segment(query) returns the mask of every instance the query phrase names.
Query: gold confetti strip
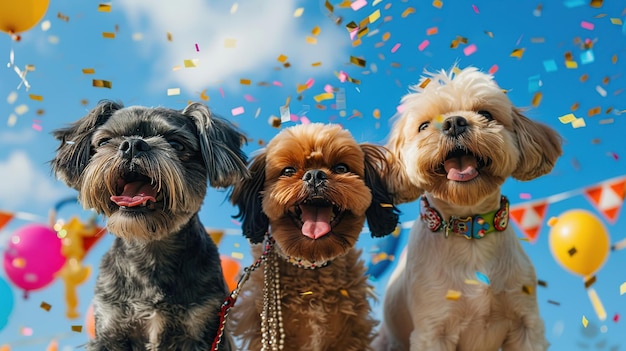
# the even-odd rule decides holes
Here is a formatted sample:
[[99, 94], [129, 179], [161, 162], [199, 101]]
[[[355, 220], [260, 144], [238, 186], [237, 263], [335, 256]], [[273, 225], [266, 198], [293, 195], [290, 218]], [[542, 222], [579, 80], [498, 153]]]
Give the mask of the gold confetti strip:
[[358, 29], [358, 26], [353, 20], [345, 25], [346, 30], [349, 32], [353, 32], [353, 31]]
[[595, 275], [587, 279], [585, 279], [584, 284], [585, 288], [587, 289], [593, 285], [596, 281], [597, 279]]
[[98, 7], [98, 11], [101, 12], [110, 12], [111, 10], [111, 4], [99, 4]]
[[542, 99], [542, 93], [540, 92], [536, 92], [533, 97], [531, 102], [534, 107], [540, 106], [539, 105]]
[[95, 74], [95, 69], [91, 68], [83, 68], [82, 71], [83, 74]]
[[615, 25], [620, 25], [620, 27], [623, 23], [621, 19], [619, 18], [610, 18], [611, 23]]
[[72, 324], [71, 329], [73, 332], [78, 332], [78, 333], [82, 332], [83, 326], [81, 325], [73, 325]]
[[443, 7], [443, 2], [440, 0], [434, 0], [432, 4], [433, 6], [434, 7], [440, 9]]
[[46, 311], [50, 311], [50, 310], [52, 306], [48, 303], [44, 301], [42, 301], [40, 305], [40, 308], [44, 309]]
[[168, 88], [167, 91], [167, 95], [169, 96], [173, 96], [180, 95], [180, 88]]
[[315, 62], [310, 65], [313, 67], [318, 67], [322, 65], [322, 62], [318, 62], [320, 61], [316, 62]]
[[314, 293], [311, 291], [306, 291], [299, 294], [302, 296], [311, 295]]
[[597, 107], [592, 108], [588, 110], [588, 117], [592, 117], [593, 116], [601, 113], [601, 107], [597, 106]]
[[586, 74], [581, 75], [579, 79], [582, 82], [586, 82], [588, 79], [588, 74], [584, 73]]
[[465, 279], [465, 284], [472, 285], [479, 285], [479, 282], [477, 280], [471, 279]]
[[357, 33], [357, 38], [361, 38], [367, 34], [369, 33], [369, 27], [364, 27], [360, 29], [359, 29]]
[[604, 85], [608, 85], [609, 81], [610, 83], [610, 79], [607, 75], [607, 77], [604, 77], [602, 81]]
[[244, 258], [244, 254], [240, 252], [233, 252], [231, 253], [231, 257], [233, 257], [233, 258], [242, 260]]
[[306, 84], [297, 84], [297, 90], [296, 90], [298, 94], [299, 94], [308, 89], [308, 85]]
[[625, 282], [620, 285], [620, 295], [622, 295], [626, 294], [626, 282]]
[[173, 67], [172, 70], [173, 71], [177, 71], [183, 68], [181, 67], [183, 66], [177, 65]]
[[378, 20], [381, 16], [380, 9], [378, 9], [372, 13], [368, 16], [368, 19], [369, 23], [373, 23]]
[[588, 295], [593, 307], [595, 312], [599, 319], [599, 320], [603, 321], [607, 318], [607, 314], [602, 302], [599, 297], [595, 289], [591, 288], [589, 289], [588, 290]]
[[570, 69], [574, 69], [578, 68], [578, 65], [576, 61], [572, 61], [568, 60], [569, 61], [565, 61], [565, 64], [566, 68]]
[[204, 89], [200, 94], [200, 99], [204, 101], [209, 101], [210, 98], [207, 94], [206, 96], [207, 89]]
[[291, 100], [291, 96], [288, 96], [286, 99], [284, 106], [287, 107], [289, 107]]
[[112, 88], [112, 84], [110, 81], [97, 79], [93, 79], [92, 82], [92, 86], [94, 87], [103, 88], [107, 88], [111, 89]]
[[447, 300], [451, 300], [455, 301], [459, 299], [461, 297], [462, 293], [459, 291], [454, 290], [450, 289], [451, 290], [448, 290], [445, 297]]
[[605, 114], [609, 114], [613, 111], [613, 107], [610, 107], [605, 110]]
[[523, 285], [522, 288], [522, 292], [526, 293], [524, 294], [533, 295], [534, 293], [534, 288], [533, 286]]
[[572, 122], [572, 127], [574, 128], [578, 128], [585, 127], [586, 125], [584, 118], [578, 118]]
[[587, 318], [583, 315], [582, 318], [582, 323], [585, 329], [586, 328], [587, 328], [589, 322]]
[[314, 95], [314, 100], [318, 103], [325, 100], [332, 99], [334, 98], [334, 94], [332, 93], [322, 93], [315, 96]]
[[332, 13], [334, 11], [334, 7], [333, 6], [329, 1], [330, 0], [326, 0], [325, 2], [325, 6], [328, 11]]
[[169, 42], [173, 41], [173, 37], [171, 33], [172, 32], [166, 32], [166, 35], [167, 41], [171, 41]]
[[69, 22], [69, 16], [67, 16], [63, 14], [60, 12], [57, 13], [57, 18], [66, 22]]
[[312, 44], [313, 45], [317, 44], [317, 38], [309, 36], [307, 36], [306, 35], [305, 40], [308, 44]]
[[424, 79], [421, 83], [420, 82], [419, 88], [424, 89], [425, 89], [427, 85], [431, 82], [431, 79], [429, 78]]
[[590, 7], [597, 8], [598, 8], [602, 7], [603, 1], [604, 0], [591, 0], [590, 3]]
[[240, 79], [240, 84], [243, 85], [251, 85], [251, 80], [249, 79], [242, 79], [244, 78]]
[[345, 297], [350, 297], [347, 290], [345, 289], [341, 289], [339, 290], [341, 294], [342, 295]]
[[102, 32], [102, 37], [105, 38], [110, 39], [114, 39], [115, 37], [115, 33], [113, 32]]
[[198, 63], [199, 63], [199, 59], [185, 59], [184, 62], [184, 67], [187, 68], [193, 68], [197, 67]]
[[285, 55], [281, 54], [277, 59], [280, 63], [284, 63], [287, 61], [288, 57]]
[[311, 34], [314, 36], [318, 36], [321, 32], [321, 28], [318, 26], [316, 26], [312, 29]]
[[40, 95], [29, 94], [29, 98], [36, 101], [43, 101], [43, 97]]
[[354, 56], [350, 56], [350, 63], [363, 68], [366, 66], [366, 60]]
[[379, 108], [378, 110], [377, 108], [373, 110], [373, 117], [376, 119], [380, 119], [381, 114]]
[[576, 102], [575, 103], [574, 102], [570, 108], [570, 110], [575, 111], [579, 108], [579, 104], [580, 103]]
[[415, 13], [416, 11], [413, 7], [409, 7], [403, 11], [401, 15], [402, 18], [405, 18], [411, 14]]
[[525, 49], [526, 48], [516, 48], [518, 49], [514, 49], [510, 55], [512, 57], [518, 57], [516, 58], [521, 59], [524, 53]]

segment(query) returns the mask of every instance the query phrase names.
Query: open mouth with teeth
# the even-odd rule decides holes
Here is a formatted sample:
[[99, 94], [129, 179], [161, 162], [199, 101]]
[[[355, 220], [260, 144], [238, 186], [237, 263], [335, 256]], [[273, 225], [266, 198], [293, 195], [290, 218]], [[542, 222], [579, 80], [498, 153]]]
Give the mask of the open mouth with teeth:
[[476, 178], [480, 174], [480, 170], [492, 161], [488, 159], [486, 160], [477, 156], [466, 149], [462, 148], [456, 148], [447, 154], [445, 159], [438, 172], [447, 175], [447, 179], [462, 182], [469, 181]]
[[136, 172], [131, 172], [123, 175], [118, 179], [116, 187], [116, 195], [110, 197], [111, 200], [121, 208], [125, 209], [138, 207], [142, 208], [155, 209], [155, 203], [162, 200], [162, 195], [158, 192], [156, 187], [153, 183], [151, 178]]
[[296, 224], [300, 226], [303, 235], [312, 239], [318, 239], [331, 232], [332, 228], [336, 226], [340, 221], [345, 211], [341, 211], [340, 207], [323, 198], [314, 198], [305, 201], [295, 206], [293, 210], [288, 212]]

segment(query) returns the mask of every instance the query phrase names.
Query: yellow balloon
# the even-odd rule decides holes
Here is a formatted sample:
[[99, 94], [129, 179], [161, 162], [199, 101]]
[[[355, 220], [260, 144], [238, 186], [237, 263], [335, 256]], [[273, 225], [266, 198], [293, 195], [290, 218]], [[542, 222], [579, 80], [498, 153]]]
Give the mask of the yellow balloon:
[[553, 256], [558, 263], [570, 272], [586, 277], [590, 277], [601, 268], [608, 256], [610, 249], [610, 240], [608, 232], [602, 222], [591, 212], [584, 210], [571, 210], [563, 213], [557, 218], [555, 223], [551, 226], [549, 241], [550, 248]]
[[9, 34], [14, 34], [23, 32], [32, 28], [43, 18], [48, 8], [49, 0], [0, 0], [0, 30], [1, 30]]

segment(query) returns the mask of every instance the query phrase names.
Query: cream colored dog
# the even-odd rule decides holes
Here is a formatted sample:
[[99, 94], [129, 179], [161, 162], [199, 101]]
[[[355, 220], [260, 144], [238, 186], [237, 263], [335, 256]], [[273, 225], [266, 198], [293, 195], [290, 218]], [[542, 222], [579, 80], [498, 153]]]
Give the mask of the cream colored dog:
[[454, 68], [449, 72], [430, 73], [402, 99], [403, 112], [392, 128], [387, 146], [397, 167], [394, 177], [389, 182], [397, 203], [413, 201], [423, 194], [420, 205], [421, 211], [410, 232], [405, 262], [399, 264], [391, 279], [384, 296], [384, 319], [379, 335], [372, 345], [378, 350], [442, 351], [486, 351], [505, 350], [532, 351], [547, 350], [548, 344], [544, 336], [544, 325], [539, 313], [535, 292], [537, 281], [534, 269], [508, 220], [508, 200], [500, 194], [500, 187], [509, 176], [522, 180], [529, 180], [550, 172], [561, 153], [561, 139], [555, 131], [522, 115], [489, 75], [472, 68], [461, 70]]

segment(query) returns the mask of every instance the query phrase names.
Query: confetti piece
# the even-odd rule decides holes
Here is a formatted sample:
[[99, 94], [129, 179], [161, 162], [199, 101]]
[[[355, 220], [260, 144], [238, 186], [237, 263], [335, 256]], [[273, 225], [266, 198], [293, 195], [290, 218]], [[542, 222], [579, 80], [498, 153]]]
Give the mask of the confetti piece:
[[552, 300], [547, 300], [548, 303], [558, 306], [560, 306], [560, 303]]
[[95, 69], [91, 68], [83, 68], [82, 71], [83, 74], [95, 74]]
[[230, 10], [230, 14], [235, 14], [237, 12], [238, 8], [238, 3], [235, 3], [231, 6]]
[[545, 42], [545, 38], [541, 37], [533, 37], [530, 39], [531, 43], [540, 44], [538, 43], [543, 43]]
[[45, 32], [46, 31], [48, 31], [51, 27], [51, 22], [48, 20], [46, 20], [42, 22], [40, 28], [41, 26], [41, 30]]
[[448, 290], [445, 297], [447, 300], [451, 300], [455, 301], [459, 299], [460, 298], [462, 294], [460, 291], [452, 290]]
[[378, 110], [377, 108], [373, 110], [373, 114], [372, 112], [374, 118], [379, 119], [380, 119], [381, 114], [379, 108]]
[[602, 97], [606, 97], [607, 95], [607, 93], [605, 89], [600, 86], [596, 86], [596, 90], [600, 96], [601, 95]]
[[68, 22], [69, 22], [69, 16], [65, 15], [60, 12], [57, 13], [57, 18], [63, 21]]
[[280, 106], [279, 111], [280, 109], [280, 122], [282, 123], [291, 121], [291, 115], [290, 111], [289, 106]]
[[594, 24], [586, 21], [581, 21], [581, 26], [583, 29], [592, 30], [594, 29]]
[[570, 69], [574, 69], [578, 68], [578, 65], [576, 61], [568, 60], [566, 61], [565, 62], [566, 68]]
[[75, 332], [81, 333], [82, 331], [82, 327], [83, 329], [82, 325], [72, 325], [71, 328], [72, 331]]
[[572, 128], [581, 128], [586, 126], [587, 125], [584, 118], [576, 118], [572, 123]]
[[251, 85], [251, 80], [249, 79], [240, 79], [240, 84], [243, 85]]
[[315, 96], [314, 95], [314, 100], [319, 103], [320, 102], [326, 100], [335, 98], [333, 93], [322, 93]]
[[591, 0], [590, 3], [590, 7], [597, 8], [598, 8], [602, 7], [603, 1], [604, 0]]
[[210, 98], [207, 94], [206, 96], [207, 89], [204, 89], [200, 94], [200, 99], [204, 101], [209, 101]]
[[308, 291], [300, 293], [301, 296], [311, 295], [314, 293], [311, 291]]
[[443, 7], [443, 2], [440, 0], [434, 0], [432, 4], [433, 7], [440, 9]]
[[20, 330], [20, 334], [24, 336], [32, 336], [33, 332], [32, 328], [26, 327], [21, 327]]
[[403, 11], [401, 15], [402, 18], [405, 18], [411, 14], [415, 13], [416, 11], [413, 7], [409, 7]]
[[7, 126], [12, 127], [16, 124], [17, 120], [18, 117], [14, 114], [10, 114], [7, 120]]
[[479, 281], [472, 279], [465, 279], [465, 284], [472, 285], [479, 285]]
[[595, 289], [591, 288], [589, 289], [588, 290], [588, 295], [598, 318], [602, 321], [606, 320], [607, 315], [606, 311]]
[[588, 110], [588, 117], [591, 117], [601, 113], [601, 107], [597, 106]]
[[141, 41], [143, 38], [143, 34], [139, 32], [137, 32], [132, 34], [132, 39], [135, 41]]
[[593, 51], [590, 49], [583, 51], [580, 55], [580, 60], [582, 64], [586, 64], [594, 62], [595, 59]]
[[199, 63], [199, 59], [186, 59], [183, 61], [185, 69], [186, 68], [193, 68], [197, 67], [198, 63]]
[[438, 33], [438, 27], [431, 27], [427, 29], [426, 32], [427, 35], [434, 35]]
[[310, 65], [313, 67], [318, 67], [322, 65], [322, 62], [315, 62]]
[[353, 9], [351, 10], [357, 11], [367, 5], [367, 1], [365, 0], [356, 0], [350, 4], [350, 7]]
[[586, 4], [586, 1], [584, 0], [565, 0], [564, 3], [564, 5], [568, 8], [572, 8], [582, 6]]
[[102, 32], [102, 37], [105, 38], [110, 39], [114, 39], [115, 37], [115, 33], [113, 32]]
[[177, 65], [173, 67], [172, 70], [172, 71], [176, 71], [182, 69], [182, 66], [178, 65]]
[[288, 57], [282, 54], [277, 58], [277, 62], [278, 61], [282, 63], [285, 63], [287, 61]]
[[240, 252], [233, 252], [231, 253], [231, 257], [233, 257], [233, 258], [241, 260], [244, 259], [244, 254]]
[[533, 98], [531, 102], [534, 107], [538, 107], [541, 102], [541, 98], [543, 97], [543, 94], [539, 91], [534, 94], [536, 95], [533, 95]]
[[274, 128], [280, 128], [281, 124], [281, 119], [275, 116], [270, 116], [269, 120], [268, 118], [268, 123]]
[[418, 49], [419, 51], [423, 51], [430, 43], [429, 40], [425, 40], [423, 41], [419, 44]]
[[489, 74], [493, 75], [498, 71], [499, 67], [497, 64], [492, 65], [488, 71]]
[[224, 47], [227, 48], [235, 48], [237, 40], [233, 38], [228, 38], [224, 40]]
[[40, 307], [41, 308], [45, 310], [46, 311], [50, 311], [51, 307], [52, 307], [49, 303], [45, 302], [41, 302]]
[[544, 68], [546, 71], [547, 72], [552, 72], [557, 71], [557, 65], [555, 60], [544, 60], [543, 63]]
[[479, 10], [477, 6], [473, 4], [472, 7], [473, 9], [476, 14], [479, 14]]
[[197, 43], [196, 42], [195, 47], [196, 51], [199, 52], [199, 48]]
[[394, 53], [400, 48], [401, 44], [402, 43], [397, 43], [392, 47], [391, 52], [392, 53]]
[[245, 93], [244, 98], [245, 100], [249, 102], [255, 102], [256, 100], [252, 95], [246, 94]]
[[626, 282], [625, 282], [620, 285], [620, 295], [622, 295], [626, 294]]
[[619, 18], [610, 18], [610, 22], [615, 25], [621, 25], [623, 24], [621, 19]]
[[463, 49], [463, 51], [465, 56], [469, 56], [476, 52], [477, 50], [477, 48], [475, 44], [471, 44], [469, 45]]
[[526, 48], [516, 48], [518, 49], [514, 49], [510, 55], [512, 57], [518, 57], [516, 58], [521, 59], [524, 53], [525, 49]]
[[613, 321], [616, 323], [619, 322], [620, 316], [617, 312], [613, 317]]
[[168, 88], [167, 91], [167, 95], [170, 96], [175, 96], [180, 95], [180, 88]]
[[9, 93], [7, 97], [7, 102], [8, 104], [12, 104], [17, 100], [18, 96], [17, 92], [13, 91]]
[[534, 291], [534, 287], [533, 286], [523, 285], [522, 288], [522, 292], [523, 292], [529, 295], [533, 295]]
[[378, 9], [372, 13], [368, 16], [369, 22], [370, 24], [373, 23], [379, 19], [381, 15], [380, 10], [381, 9]]
[[294, 12], [293, 16], [296, 18], [301, 17], [304, 11], [304, 8], [297, 8]]
[[14, 112], [18, 115], [22, 115], [29, 111], [28, 105], [22, 104], [15, 107]]
[[341, 289], [339, 290], [341, 294], [342, 295], [345, 297], [349, 297], [348, 291], [345, 289]]
[[43, 101], [43, 97], [39, 95], [29, 94], [29, 98], [36, 101]]
[[111, 10], [111, 5], [109, 4], [99, 4], [98, 7], [98, 11], [101, 12], [110, 12]]
[[309, 36], [307, 36], [306, 35], [305, 40], [308, 44], [312, 44], [313, 45], [317, 44], [317, 38]]
[[490, 285], [490, 281], [488, 277], [484, 273], [476, 271], [478, 272], [475, 273], [477, 278], [480, 282], [482, 282], [487, 285]]
[[31, 128], [39, 132], [42, 131], [42, 126], [38, 124], [34, 123], [33, 123], [31, 127], [33, 127]]
[[237, 116], [243, 114], [245, 111], [243, 106], [238, 107], [234, 108], [231, 111], [232, 116]]
[[325, 6], [328, 11], [332, 13], [334, 10], [334, 6], [329, 2], [331, 1], [327, 0], [325, 2]]
[[112, 87], [112, 83], [109, 81], [105, 80], [93, 79], [92, 82], [92, 86], [94, 87], [103, 88], [107, 88], [111, 89]]

